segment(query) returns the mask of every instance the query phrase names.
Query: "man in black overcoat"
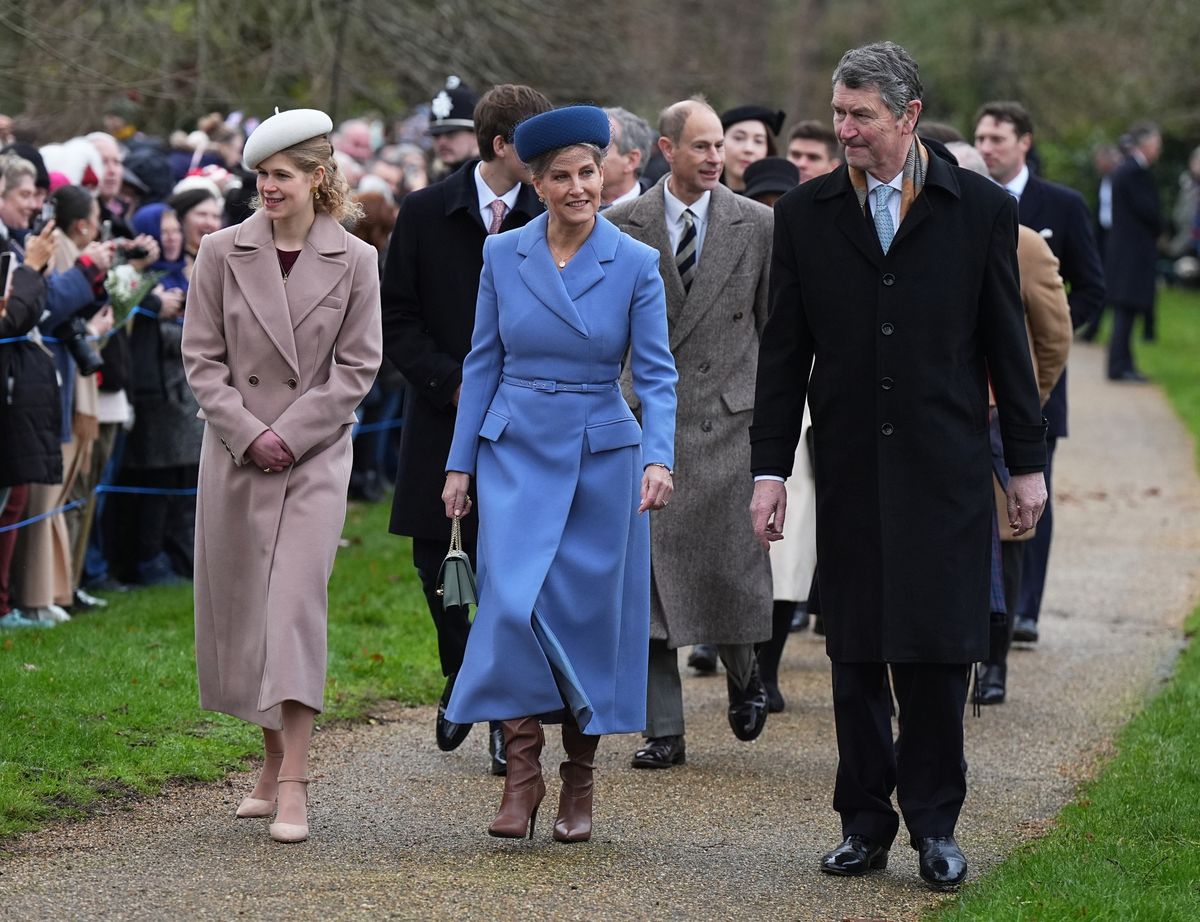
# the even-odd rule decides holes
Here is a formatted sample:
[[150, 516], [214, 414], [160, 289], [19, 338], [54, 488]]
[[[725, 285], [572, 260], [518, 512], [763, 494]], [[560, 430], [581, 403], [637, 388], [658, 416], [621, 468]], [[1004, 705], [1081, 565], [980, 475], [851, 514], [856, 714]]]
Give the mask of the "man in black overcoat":
[[1113, 223], [1106, 254], [1106, 273], [1108, 277], [1108, 300], [1113, 306], [1114, 321], [1109, 347], [1107, 374], [1110, 380], [1141, 382], [1147, 379], [1136, 369], [1131, 346], [1132, 333], [1135, 316], [1142, 315], [1147, 340], [1152, 336], [1157, 277], [1157, 240], [1163, 229], [1160, 198], [1151, 168], [1161, 155], [1162, 141], [1158, 127], [1148, 123], [1136, 125], [1130, 130], [1131, 149], [1129, 155], [1115, 171], [1112, 178]]
[[[436, 591], [440, 566], [449, 546], [450, 527], [441, 498], [447, 458], [453, 436], [463, 361], [470, 349], [484, 242], [489, 234], [521, 227], [543, 210], [512, 144], [512, 132], [522, 119], [552, 108], [540, 92], [521, 85], [499, 85], [486, 92], [473, 111], [482, 159], [469, 161], [447, 178], [405, 197], [390, 243], [381, 287], [384, 351], [408, 381], [390, 532], [412, 537], [413, 557], [437, 631], [441, 666], [447, 681], [439, 706], [436, 730], [438, 746], [447, 752], [459, 746], [471, 728], [444, 720], [444, 710], [463, 657], [469, 625], [467, 606], [443, 607]], [[476, 558], [477, 516], [472, 510], [462, 521], [463, 544], [473, 562]], [[503, 739], [498, 723], [490, 735], [493, 774], [504, 774]]]
[[[1033, 142], [1033, 121], [1028, 111], [1017, 101], [986, 102], [976, 114], [975, 145], [986, 162], [991, 177], [1017, 199], [1019, 222], [1039, 232], [1059, 261], [1059, 271], [1067, 287], [1073, 329], [1089, 328], [1103, 309], [1105, 292], [1100, 253], [1093, 234], [1091, 218], [1082, 196], [1075, 190], [1046, 180], [1031, 172], [1026, 161]], [[1067, 375], [1065, 369], [1043, 409], [1047, 424], [1047, 466], [1045, 472], [1048, 496], [1046, 508], [1035, 535], [1023, 545], [1017, 608], [1014, 617], [1014, 639], [1035, 643], [1053, 530], [1052, 469], [1057, 440], [1068, 435]]]
[[[999, 187], [930, 153], [914, 136], [922, 105], [917, 65], [904, 49], [888, 41], [848, 51], [833, 74], [834, 127], [845, 148], [846, 164], [789, 192], [776, 204], [770, 319], [762, 340], [751, 442], [755, 489], [750, 514], [761, 542], [777, 541], [786, 526], [786, 478], [800, 437], [806, 395], [812, 414], [816, 481], [818, 567], [839, 752], [833, 807], [841, 814], [844, 842], [820, 859], [822, 871], [855, 876], [883, 866], [900, 824], [890, 798], [895, 790], [924, 881], [938, 889], [954, 887], [966, 876], [966, 860], [952, 836], [966, 792], [963, 723], [970, 665], [987, 655], [993, 502], [988, 427], [988, 378], [995, 389], [1010, 480], [1007, 525], [1020, 534], [1034, 526], [1044, 505], [1044, 426], [1029, 352], [1016, 269], [1017, 203]], [[892, 694], [898, 704], [899, 737], [892, 741]]]

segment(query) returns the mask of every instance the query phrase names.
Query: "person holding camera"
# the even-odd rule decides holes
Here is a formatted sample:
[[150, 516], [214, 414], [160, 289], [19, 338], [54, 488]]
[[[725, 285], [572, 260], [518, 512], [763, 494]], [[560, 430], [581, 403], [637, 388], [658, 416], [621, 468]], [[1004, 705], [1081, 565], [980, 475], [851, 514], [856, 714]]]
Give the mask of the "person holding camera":
[[[81, 315], [84, 322], [96, 313], [104, 292], [104, 278], [111, 261], [112, 245], [88, 245], [71, 266], [52, 272], [48, 262], [40, 267], [46, 287], [45, 310], [36, 330], [54, 361], [60, 383], [61, 419], [59, 437], [63, 447], [64, 484], [31, 486], [25, 516], [34, 517], [62, 505], [69, 488], [71, 473], [76, 463], [73, 424], [78, 346], [86, 344], [86, 332], [80, 333], [75, 318]], [[69, 534], [63, 516], [51, 516], [20, 530], [12, 571], [21, 577], [13, 593], [27, 617], [56, 622], [70, 619], [63, 606], [73, 604]], [[4, 177], [5, 193], [0, 199], [0, 221], [10, 250], [24, 263], [32, 229], [56, 239], [61, 231], [44, 227], [54, 216], [48, 212], [31, 228], [38, 211], [35, 166], [23, 158], [10, 154], [0, 158], [0, 171]]]
[[[42, 272], [53, 250], [53, 222], [40, 234], [26, 238], [25, 264], [12, 270], [13, 253], [5, 242], [0, 249], [0, 340], [11, 340], [0, 347], [0, 444], [5, 448], [0, 453], [0, 628], [51, 627], [52, 622], [29, 617], [10, 603], [10, 577], [13, 554], [20, 530], [7, 530], [23, 519], [31, 484], [56, 484], [62, 479], [62, 452], [59, 440], [59, 388], [54, 363], [41, 344], [22, 339], [32, 331], [44, 310], [45, 288]], [[0, 170], [0, 199], [5, 193], [5, 180]]]
[[[101, 230], [99, 204], [89, 191], [76, 185], [58, 189], [33, 227], [52, 220], [57, 229], [51, 233], [55, 248], [46, 267], [47, 315], [39, 327], [55, 361], [61, 382], [63, 474], [62, 484], [32, 487], [26, 514], [28, 518], [67, 505], [78, 497], [79, 477], [89, 480], [93, 446], [98, 434], [96, 374], [103, 364], [98, 351], [99, 342], [112, 330], [113, 318], [103, 283], [117, 253], [136, 245], [156, 247], [152, 240], [116, 243], [97, 241]], [[22, 575], [17, 596], [25, 613], [35, 612], [43, 620], [60, 621], [69, 619], [68, 609], [78, 604], [88, 607], [92, 600], [77, 598], [73, 527], [77, 534], [83, 523], [68, 513], [49, 517], [24, 529], [17, 550], [17, 572]], [[76, 275], [85, 279], [86, 293], [77, 283]], [[65, 289], [56, 305], [56, 288]]]

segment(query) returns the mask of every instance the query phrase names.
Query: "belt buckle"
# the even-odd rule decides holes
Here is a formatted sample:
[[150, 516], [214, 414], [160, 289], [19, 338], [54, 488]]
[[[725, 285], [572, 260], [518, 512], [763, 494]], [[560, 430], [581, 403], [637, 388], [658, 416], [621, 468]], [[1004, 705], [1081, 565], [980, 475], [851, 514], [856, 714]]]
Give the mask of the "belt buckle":
[[556, 382], [551, 380], [537, 379], [533, 381], [533, 389], [536, 391], [540, 391], [550, 393], [554, 393], [556, 390]]

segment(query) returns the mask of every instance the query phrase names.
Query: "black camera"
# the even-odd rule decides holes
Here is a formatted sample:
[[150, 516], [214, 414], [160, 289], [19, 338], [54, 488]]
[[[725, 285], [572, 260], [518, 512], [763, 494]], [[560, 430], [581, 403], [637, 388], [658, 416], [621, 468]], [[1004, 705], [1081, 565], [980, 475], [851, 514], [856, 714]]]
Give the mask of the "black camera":
[[125, 260], [130, 261], [142, 259], [146, 258], [149, 254], [149, 250], [142, 246], [136, 245], [132, 245], [122, 249], [121, 252]]
[[37, 235], [41, 233], [49, 221], [55, 219], [55, 207], [53, 201], [48, 198], [43, 205], [40, 213], [34, 221], [31, 230], [32, 234]]
[[81, 315], [76, 315], [61, 323], [52, 334], [65, 346], [77, 365], [81, 375], [88, 376], [93, 374], [104, 364], [102, 358], [90, 343], [86, 320]]

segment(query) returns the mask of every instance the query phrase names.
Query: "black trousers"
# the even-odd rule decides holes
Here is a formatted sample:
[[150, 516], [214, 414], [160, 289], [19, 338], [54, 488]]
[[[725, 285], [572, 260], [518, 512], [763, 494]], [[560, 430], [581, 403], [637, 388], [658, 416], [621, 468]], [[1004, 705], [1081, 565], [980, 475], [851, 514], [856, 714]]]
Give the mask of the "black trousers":
[[1029, 618], [1038, 622], [1047, 574], [1053, 529], [1054, 502], [1053, 497], [1053, 466], [1057, 437], [1046, 436], [1046, 466], [1044, 474], [1048, 497], [1042, 515], [1033, 538], [1019, 543], [1023, 557], [1019, 591], [1015, 605], [1006, 598], [1010, 618], [1017, 617]]
[[[443, 675], [447, 677], [458, 672], [462, 664], [470, 626], [468, 606], [443, 607], [441, 597], [436, 593], [439, 570], [448, 550], [448, 542], [432, 539], [414, 538], [412, 542], [413, 558], [437, 633], [439, 654]], [[473, 563], [477, 560], [475, 545], [464, 540], [464, 548]]]
[[1137, 316], [1143, 316], [1145, 339], [1150, 340], [1153, 336], [1152, 308], [1142, 307], [1124, 303], [1114, 303], [1113, 307], [1114, 319], [1113, 328], [1110, 336], [1107, 373], [1112, 378], [1136, 369], [1132, 348], [1133, 327]]
[[[890, 846], [899, 829], [899, 820], [890, 797], [895, 792], [911, 838], [952, 835], [966, 794], [966, 763], [963, 747], [963, 716], [968, 693], [970, 664], [897, 664], [832, 662], [833, 701], [839, 756], [833, 807], [841, 815], [843, 836], [862, 835], [879, 844]], [[892, 690], [898, 707], [899, 735], [892, 741]]]

